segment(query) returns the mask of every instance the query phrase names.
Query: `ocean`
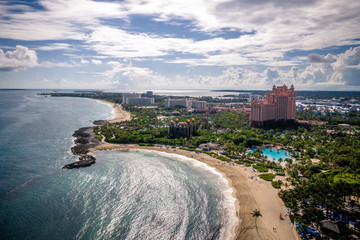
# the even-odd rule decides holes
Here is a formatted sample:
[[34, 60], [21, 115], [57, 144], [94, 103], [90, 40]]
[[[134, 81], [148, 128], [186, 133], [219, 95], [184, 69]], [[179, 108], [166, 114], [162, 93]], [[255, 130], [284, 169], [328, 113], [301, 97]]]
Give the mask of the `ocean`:
[[223, 177], [213, 169], [200, 162], [179, 155], [144, 151], [123, 152], [114, 150], [93, 152], [98, 162], [87, 168], [64, 170], [61, 167], [78, 159], [72, 155], [70, 149], [73, 144], [73, 132], [81, 127], [92, 126], [92, 121], [102, 119], [111, 119], [113, 115], [111, 107], [93, 100], [76, 98], [57, 98], [40, 96], [36, 94], [41, 91], [22, 90], [0, 91], [0, 239], [219, 239], [223, 239], [225, 228], [234, 221], [234, 200], [231, 195], [232, 191]]

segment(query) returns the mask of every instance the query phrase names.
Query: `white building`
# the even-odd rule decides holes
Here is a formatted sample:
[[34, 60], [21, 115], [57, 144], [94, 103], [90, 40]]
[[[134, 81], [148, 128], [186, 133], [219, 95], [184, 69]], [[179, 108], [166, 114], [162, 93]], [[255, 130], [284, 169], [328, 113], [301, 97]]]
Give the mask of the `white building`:
[[126, 99], [131, 98], [140, 98], [141, 96], [141, 94], [137, 93], [123, 93], [122, 96], [122, 104], [128, 104], [128, 100]]
[[127, 98], [127, 103], [125, 104], [136, 105], [149, 105], [154, 104], [154, 98], [149, 98], [141, 97], [139, 98]]
[[193, 109], [202, 110], [207, 108], [207, 102], [205, 101], [191, 101], [191, 106]]
[[165, 108], [178, 107], [180, 107], [188, 109], [191, 107], [191, 101], [185, 98], [181, 99], [166, 99], [164, 100], [165, 104]]

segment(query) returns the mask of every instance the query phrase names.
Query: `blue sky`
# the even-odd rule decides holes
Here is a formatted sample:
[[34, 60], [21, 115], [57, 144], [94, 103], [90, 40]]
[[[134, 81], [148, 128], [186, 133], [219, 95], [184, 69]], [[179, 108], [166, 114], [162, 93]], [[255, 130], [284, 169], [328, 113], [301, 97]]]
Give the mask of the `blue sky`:
[[162, 0], [102, 1], [76, 0], [0, 1], [0, 88], [8, 88], [115, 89], [202, 89], [270, 89], [273, 84], [293, 84], [297, 90], [360, 90], [360, 1], [348, 0], [287, 0], [184, 0], [180, 1]]

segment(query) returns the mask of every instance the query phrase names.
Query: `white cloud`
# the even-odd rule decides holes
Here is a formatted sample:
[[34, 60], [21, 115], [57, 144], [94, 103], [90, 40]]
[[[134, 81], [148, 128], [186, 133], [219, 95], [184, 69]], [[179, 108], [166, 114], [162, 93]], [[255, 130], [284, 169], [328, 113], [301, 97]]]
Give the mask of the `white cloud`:
[[68, 44], [64, 43], [55, 43], [51, 44], [43, 46], [37, 48], [37, 50], [47, 51], [64, 50], [70, 50], [71, 48], [72, 47]]
[[93, 59], [92, 58], [91, 63], [97, 65], [101, 65], [103, 62], [101, 60]]
[[351, 48], [344, 53], [338, 55], [337, 61], [332, 64], [331, 65], [334, 70], [334, 74], [331, 78], [332, 81], [339, 82], [344, 82], [348, 85], [359, 86], [360, 84], [360, 72], [358, 67], [360, 64], [360, 47], [354, 47], [356, 48]]
[[67, 62], [57, 62], [43, 61], [45, 62], [41, 62], [38, 66], [39, 67], [49, 68], [56, 67], [62, 67], [66, 68], [69, 67], [73, 67], [77, 65], [74, 65]]
[[318, 54], [313, 53], [308, 56], [308, 63], [325, 63], [330, 64], [328, 63], [333, 63], [335, 60], [332, 54], [328, 54], [327, 56], [323, 56]]
[[[10, 72], [28, 69], [28, 68], [39, 67], [47, 68], [58, 67], [73, 67], [78, 65], [76, 64], [71, 64], [67, 62], [58, 62], [44, 61], [39, 64], [36, 51], [20, 45], [17, 45], [14, 51], [8, 51], [4, 53], [4, 51], [0, 49], [0, 71], [5, 72]], [[85, 59], [83, 63], [89, 63]]]
[[[303, 50], [308, 51], [330, 47], [359, 44], [360, 34], [360, 1], [344, 0], [340, 2], [335, 0], [322, 1], [314, 0], [292, 1], [271, 0], [267, 1], [261, 0], [182, 0], [126, 0], [119, 2], [111, 2], [84, 0], [72, 0], [60, 1], [40, 0], [39, 4], [42, 8], [36, 9], [20, 4], [9, 4], [5, 1], [0, 2], [0, 21], [1, 37], [18, 40], [56, 40], [60, 42], [67, 39], [77, 40], [81, 48], [92, 52], [77, 58], [70, 55], [69, 63], [38, 62], [36, 52], [28, 49], [16, 49], [9, 53], [24, 51], [29, 58], [4, 57], [7, 53], [0, 51], [0, 71], [14, 71], [31, 67], [76, 66], [89, 63], [88, 58], [92, 64], [100, 64], [110, 59], [129, 58], [138, 61], [157, 61], [161, 63], [186, 65], [191, 67], [200, 66], [214, 66], [227, 67], [221, 75], [204, 75], [196, 76], [196, 71], [173, 78], [166, 77], [146, 67], [135, 67], [130, 64], [117, 62], [107, 63], [112, 69], [103, 73], [112, 84], [121, 82], [134, 86], [136, 82], [140, 86], [152, 84], [163, 83], [158, 85], [163, 87], [166, 81], [186, 87], [193, 86], [211, 86], [215, 87], [232, 86], [266, 86], [272, 82], [296, 82], [298, 86], [309, 88], [328, 83], [333, 86], [359, 86], [359, 47], [338, 55], [329, 54], [325, 56], [313, 53], [306, 57], [288, 57], [289, 53]], [[184, 35], [136, 32], [138, 28], [132, 28], [132, 16], [139, 16], [149, 18], [153, 21], [161, 21], [170, 26], [183, 27]], [[73, 50], [71, 45], [63, 43], [52, 43], [35, 49], [43, 51]], [[247, 69], [241, 66], [260, 65], [265, 66], [262, 71]], [[232, 30], [234, 38], [226, 39], [222, 34]], [[116, 24], [108, 24], [108, 20], [117, 20]], [[196, 40], [199, 35], [204, 40]], [[292, 67], [284, 70], [286, 65]]]
[[[229, 1], [215, 0], [186, 0], [182, 1], [170, 0], [160, 0], [156, 1], [144, 0], [123, 1], [119, 3], [113, 2], [102, 2], [86, 0], [68, 1], [50, 1], [44, 0], [39, 2], [45, 10], [37, 10], [21, 5], [12, 6], [5, 4], [0, 5], [3, 18], [0, 22], [3, 38], [28, 40], [75, 39], [88, 41], [91, 49], [108, 56], [120, 58], [125, 57], [153, 57], [169, 55], [174, 56], [177, 52], [199, 54], [208, 59], [204, 60], [190, 59], [181, 56], [175, 61], [204, 65], [216, 65], [222, 57], [226, 66], [234, 65], [239, 56], [232, 61], [225, 57], [231, 54], [240, 54], [241, 61], [250, 64], [255, 60], [261, 64], [271, 63], [281, 66], [292, 64], [288, 62], [281, 64], [277, 63], [283, 60], [284, 53], [295, 49], [302, 50], [322, 49], [328, 47], [355, 44], [359, 43], [360, 31], [358, 30], [360, 5], [360, 1], [345, 0], [340, 3], [334, 0], [324, 1], [307, 0], [303, 1], [260, 1], [238, 0]], [[170, 24], [185, 25], [181, 20], [185, 20], [188, 26], [193, 26], [193, 31], [202, 32], [208, 34], [210, 39], [198, 41], [188, 38], [181, 38], [127, 32], [122, 29], [106, 26], [102, 19], [120, 19], [126, 21], [131, 27], [131, 19], [132, 15], [142, 15]], [[225, 39], [211, 36], [224, 32], [224, 28], [243, 33], [240, 37], [233, 39]], [[22, 11], [14, 12], [15, 8]]]
[[111, 69], [104, 72], [94, 74], [99, 75], [106, 77], [107, 81], [111, 81], [113, 87], [121, 88], [125, 89], [126, 88], [134, 89], [135, 88], [140, 88], [142, 89], [151, 88], [155, 86], [161, 86], [161, 88], [171, 87], [171, 79], [161, 75], [158, 73], [153, 71], [148, 68], [134, 67], [131, 62], [126, 59], [125, 58], [122, 62], [118, 61], [110, 61], [106, 63]]
[[102, 2], [86, 0], [51, 1], [43, 0], [38, 3], [44, 8], [40, 10], [30, 8], [23, 5], [12, 5], [8, 4], [4, 1], [0, 3], [0, 10], [2, 17], [0, 21], [0, 26], [2, 30], [2, 38], [6, 38], [22, 40], [48, 40], [71, 39], [81, 40], [86, 38], [86, 32], [95, 28], [100, 24], [100, 18], [104, 19], [112, 17], [115, 18], [126, 18], [126, 12], [122, 5], [118, 3]]
[[[184, 70], [184, 74], [173, 77], [167, 77], [155, 72], [148, 68], [135, 67], [129, 60], [125, 59], [123, 62], [113, 61], [106, 63], [111, 69], [102, 73], [97, 73], [111, 80], [117, 82], [119, 86], [132, 89], [139, 88], [165, 89], [168, 88], [187, 88], [200, 89], [205, 87], [211, 89], [271, 89], [273, 84], [281, 85], [285, 84], [289, 85], [294, 84], [297, 89], [312, 90], [322, 90], [326, 89], [337, 90], [350, 90], [359, 87], [360, 82], [352, 80], [357, 78], [346, 78], [351, 71], [358, 71], [360, 63], [360, 46], [349, 50], [342, 54], [336, 55], [320, 56], [316, 56], [315, 64], [309, 64], [303, 68], [293, 67], [289, 69], [282, 69], [278, 67], [268, 67], [262, 70], [255, 67], [248, 66], [240, 67], [227, 67], [219, 74], [197, 74], [196, 69], [198, 69], [191, 66]], [[325, 64], [317, 64], [317, 63], [325, 62]]]
[[8, 51], [5, 53], [0, 48], [0, 71], [15, 71], [22, 70], [24, 69], [33, 67], [38, 65], [38, 61], [36, 52], [33, 50], [31, 50], [26, 47], [19, 45], [17, 45], [15, 50], [13, 51]]

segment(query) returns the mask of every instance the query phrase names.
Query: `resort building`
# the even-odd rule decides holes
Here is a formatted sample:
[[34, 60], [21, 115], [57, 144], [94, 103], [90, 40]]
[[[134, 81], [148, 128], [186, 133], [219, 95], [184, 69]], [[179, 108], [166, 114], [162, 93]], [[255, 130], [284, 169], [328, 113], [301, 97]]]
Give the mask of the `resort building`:
[[149, 105], [154, 104], [154, 98], [151, 98], [141, 97], [139, 98], [127, 98], [127, 103], [125, 104], [136, 105]]
[[154, 104], [154, 98], [151, 98], [141, 97], [141, 94], [135, 93], [123, 93], [122, 98], [122, 102], [123, 104], [138, 105], [149, 105]]
[[190, 119], [192, 120], [188, 119], [187, 118], [187, 122], [178, 122], [178, 119], [176, 119], [175, 123], [172, 119], [169, 128], [169, 133], [170, 137], [192, 137], [193, 135], [196, 131], [196, 125], [194, 121], [194, 118]]
[[207, 102], [205, 101], [191, 101], [191, 107], [194, 109], [200, 110], [207, 109]]
[[122, 96], [122, 104], [128, 104], [128, 100], [126, 99], [133, 98], [140, 98], [141, 96], [141, 94], [137, 93], [123, 93]]
[[184, 108], [189, 109], [191, 106], [191, 102], [190, 100], [185, 98], [180, 98], [182, 99], [165, 99], [165, 108], [172, 108], [170, 107], [179, 108]]
[[207, 108], [207, 102], [205, 101], [197, 101], [189, 99], [183, 98], [179, 99], [165, 99], [165, 108], [172, 108], [170, 107], [177, 108], [181, 108], [190, 109], [190, 108], [198, 110], [206, 110]]
[[251, 120], [251, 124], [254, 126], [263, 126], [271, 122], [285, 122], [289, 123], [295, 121], [295, 117], [296, 105], [295, 106], [296, 98], [296, 93], [292, 84], [289, 89], [285, 84], [281, 86], [276, 87], [275, 84], [272, 89], [272, 93], [266, 92], [265, 99], [256, 101], [254, 99], [251, 103], [251, 112], [250, 116]]

